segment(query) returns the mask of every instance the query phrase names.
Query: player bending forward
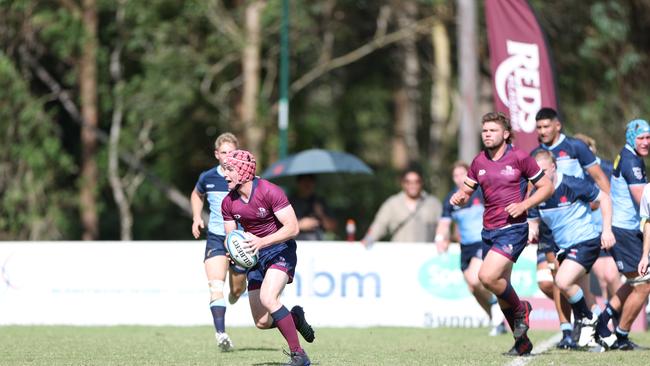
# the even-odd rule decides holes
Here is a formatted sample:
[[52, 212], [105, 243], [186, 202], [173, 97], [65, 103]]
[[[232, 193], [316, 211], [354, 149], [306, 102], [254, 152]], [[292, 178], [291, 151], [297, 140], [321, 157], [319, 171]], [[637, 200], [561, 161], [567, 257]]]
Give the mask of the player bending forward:
[[295, 237], [299, 231], [296, 215], [285, 194], [279, 187], [263, 179], [255, 177], [256, 160], [250, 152], [243, 150], [236, 150], [229, 153], [225, 159], [226, 179], [230, 192], [221, 202], [226, 234], [236, 229], [239, 222], [249, 236], [244, 245], [246, 250], [258, 255], [258, 263], [248, 270], [248, 289], [251, 312], [257, 327], [261, 329], [268, 329], [277, 327], [287, 342], [290, 350], [288, 366], [299, 366], [310, 365], [310, 359], [300, 344], [297, 334], [297, 329], [309, 344], [314, 340], [314, 331], [305, 319], [303, 309], [299, 306], [294, 306], [290, 312], [279, 300], [286, 285], [293, 281], [297, 261]]
[[[608, 249], [614, 245], [615, 240], [611, 225], [612, 213], [612, 203], [608, 194], [586, 180], [556, 172], [555, 158], [548, 150], [538, 150], [534, 156], [538, 164], [551, 180], [555, 188], [553, 195], [530, 212], [530, 239], [537, 239], [540, 218], [550, 229], [558, 249], [556, 256], [560, 264], [555, 277], [555, 284], [571, 305], [575, 322], [581, 325], [577, 345], [581, 347], [595, 346], [595, 328], [597, 317], [593, 315], [585, 300], [584, 294], [579, 284], [587, 279], [586, 275], [599, 257], [601, 248]], [[599, 202], [602, 214], [602, 235], [592, 221], [590, 202]]]

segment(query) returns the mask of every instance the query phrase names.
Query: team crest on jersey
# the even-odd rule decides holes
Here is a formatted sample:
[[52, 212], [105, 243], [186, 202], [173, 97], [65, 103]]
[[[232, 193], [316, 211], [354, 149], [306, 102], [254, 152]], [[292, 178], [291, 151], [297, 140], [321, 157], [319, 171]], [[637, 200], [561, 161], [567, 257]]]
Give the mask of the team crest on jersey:
[[486, 170], [482, 169], [480, 169], [478, 173], [479, 176], [485, 175], [486, 174]]
[[569, 157], [567, 152], [563, 150], [560, 150], [558, 154], [558, 159], [567, 158]]
[[262, 218], [266, 217], [268, 213], [266, 209], [262, 207], [259, 207], [256, 215], [258, 218]]
[[558, 207], [561, 207], [566, 206], [571, 204], [566, 196], [565, 197], [564, 195], [560, 197]]
[[505, 169], [501, 170], [501, 175], [511, 176], [516, 174], [516, 170], [511, 167], [513, 166], [507, 165], [506, 164]]
[[640, 167], [633, 167], [632, 170], [635, 177], [636, 178], [640, 180], [643, 178], [643, 173]]

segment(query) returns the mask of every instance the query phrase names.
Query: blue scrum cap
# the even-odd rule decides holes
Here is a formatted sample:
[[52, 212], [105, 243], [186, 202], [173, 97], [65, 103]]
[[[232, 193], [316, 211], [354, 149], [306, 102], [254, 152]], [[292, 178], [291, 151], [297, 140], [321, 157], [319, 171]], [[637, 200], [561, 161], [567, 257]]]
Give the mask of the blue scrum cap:
[[626, 144], [635, 149], [635, 141], [638, 136], [644, 133], [650, 133], [650, 126], [646, 120], [640, 119], [636, 119], [629, 122], [626, 127]]

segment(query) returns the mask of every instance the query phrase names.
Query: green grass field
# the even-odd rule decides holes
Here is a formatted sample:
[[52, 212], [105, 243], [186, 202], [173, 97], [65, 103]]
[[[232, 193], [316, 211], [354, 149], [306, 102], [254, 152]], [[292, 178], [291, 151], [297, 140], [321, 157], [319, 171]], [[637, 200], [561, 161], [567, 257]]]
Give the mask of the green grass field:
[[[217, 350], [212, 327], [106, 327], [0, 326], [0, 365], [248, 365], [282, 365], [288, 358], [281, 352], [287, 346], [277, 330], [262, 331], [252, 328], [230, 328], [229, 333], [236, 346], [235, 352], [223, 353]], [[507, 365], [517, 358], [500, 355], [512, 345], [512, 336], [487, 337], [487, 329], [366, 328], [356, 329], [319, 328], [314, 344], [303, 344], [315, 365]], [[650, 351], [614, 352], [600, 354], [552, 349], [545, 353], [526, 360], [527, 365], [604, 365], [637, 364], [650, 357]], [[530, 331], [534, 344], [538, 344], [553, 336], [553, 332]], [[634, 334], [632, 339], [641, 345], [650, 345], [650, 333]]]

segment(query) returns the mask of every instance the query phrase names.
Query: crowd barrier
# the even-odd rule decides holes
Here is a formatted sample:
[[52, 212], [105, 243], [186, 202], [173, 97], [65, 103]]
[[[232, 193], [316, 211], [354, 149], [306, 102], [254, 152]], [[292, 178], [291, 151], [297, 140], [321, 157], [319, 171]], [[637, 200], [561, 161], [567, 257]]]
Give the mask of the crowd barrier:
[[[208, 306], [209, 295], [202, 262], [205, 245], [203, 241], [138, 241], [130, 242], [0, 242], [0, 325], [54, 324], [75, 325], [209, 325], [212, 321]], [[476, 327], [489, 325], [489, 319], [468, 291], [459, 268], [459, 247], [452, 244], [448, 253], [439, 255], [432, 244], [378, 243], [367, 249], [357, 242], [303, 242], [298, 244], [298, 266], [294, 282], [286, 287], [282, 301], [288, 308], [298, 303], [305, 308], [309, 320], [316, 326], [340, 327], [394, 326], [417, 327]], [[526, 248], [513, 270], [512, 282], [521, 297], [531, 300], [534, 307], [531, 318], [533, 328], [557, 330], [559, 322], [552, 303], [538, 290], [536, 280], [536, 248], [532, 246]], [[235, 305], [228, 306], [227, 326], [253, 326], [245, 294]], [[645, 329], [645, 314], [636, 321], [633, 330]]]

